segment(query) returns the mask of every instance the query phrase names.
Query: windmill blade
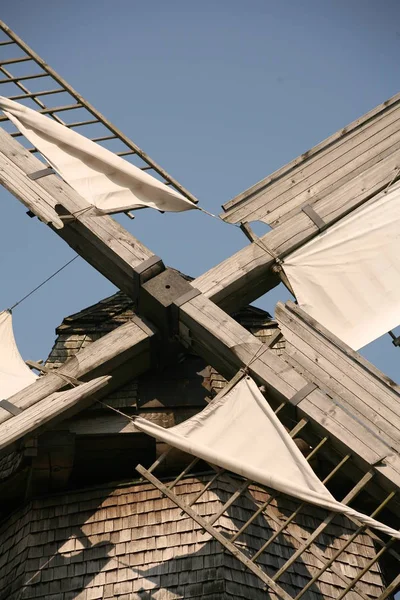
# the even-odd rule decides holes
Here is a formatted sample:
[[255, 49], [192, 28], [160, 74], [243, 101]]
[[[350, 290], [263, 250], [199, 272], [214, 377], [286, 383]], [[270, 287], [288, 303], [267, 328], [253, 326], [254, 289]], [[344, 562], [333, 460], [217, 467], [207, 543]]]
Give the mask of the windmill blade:
[[319, 214], [314, 205], [332, 197], [346, 199], [346, 191], [356, 178], [358, 183], [353, 190], [352, 197], [356, 195], [356, 204], [359, 205], [389, 184], [396, 175], [397, 168], [393, 166], [393, 158], [400, 148], [400, 94], [397, 94], [272, 174], [223, 205], [224, 212], [220, 217], [230, 223], [262, 221], [275, 228], [303, 210], [313, 221]]
[[[100, 395], [108, 395], [113, 390], [123, 385], [149, 368], [151, 364], [151, 356], [156, 334], [140, 317], [134, 316], [129, 321], [95, 341], [88, 348], [83, 348], [60, 367], [53, 370], [43, 367], [45, 375], [12, 396], [2, 408], [0, 416], [0, 430], [1, 434], [0, 453], [7, 450], [12, 443], [28, 434], [34, 434], [40, 427], [42, 431], [44, 425], [51, 426], [55, 419], [62, 419], [73, 410], [80, 411], [85, 406], [94, 401], [93, 394], [99, 399], [99, 389], [104, 388]], [[75, 388], [76, 392], [69, 390], [64, 397], [60, 391], [68, 385], [75, 385], [82, 384]], [[90, 379], [89, 384], [77, 380], [83, 378], [85, 382]]]
[[[50, 116], [57, 122], [71, 129], [84, 128], [86, 136], [99, 144], [112, 141], [118, 143], [119, 150], [115, 153], [132, 162], [146, 172], [157, 177], [164, 183], [170, 186], [194, 203], [197, 203], [197, 199], [153, 160], [127, 136], [107, 119], [71, 86], [2, 21], [0, 21], [0, 30], [3, 34], [0, 44], [0, 52], [2, 46], [11, 46], [15, 49], [17, 56], [10, 59], [0, 57], [0, 95], [19, 102], [27, 100], [42, 114]], [[24, 75], [12, 75], [13, 66], [21, 63], [26, 63], [26, 71]], [[60, 94], [64, 104], [54, 105], [53, 97], [57, 98]], [[21, 133], [13, 130], [12, 137], [21, 137]], [[28, 88], [35, 79], [34, 92]], [[0, 122], [5, 122], [8, 118], [1, 116]], [[37, 152], [35, 148], [30, 148], [31, 153]], [[74, 114], [80, 115], [77, 119]], [[90, 130], [97, 132], [91, 134]]]

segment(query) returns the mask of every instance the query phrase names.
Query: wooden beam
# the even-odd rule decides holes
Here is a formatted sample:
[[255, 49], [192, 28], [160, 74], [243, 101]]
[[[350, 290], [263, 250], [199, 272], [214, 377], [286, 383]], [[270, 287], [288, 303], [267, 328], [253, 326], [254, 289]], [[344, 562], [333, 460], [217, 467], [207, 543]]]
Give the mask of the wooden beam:
[[[209, 361], [219, 372], [229, 379], [240, 368], [247, 367], [251, 375], [260, 385], [264, 385], [269, 395], [279, 401], [291, 402], [299, 391], [306, 387], [309, 381], [286, 362], [204, 296], [197, 296], [181, 306], [179, 310], [180, 333], [181, 341]], [[392, 489], [393, 485], [400, 489], [400, 454], [390, 447], [379, 434], [379, 429], [369, 427], [365, 419], [357, 417], [349, 403], [344, 398], [342, 404], [337, 401], [333, 392], [331, 397], [316, 388], [299, 402], [295, 402], [299, 416], [307, 418], [317, 430], [329, 435], [340, 450], [353, 455], [364, 470], [374, 464], [376, 471], [380, 473], [388, 489]], [[387, 457], [383, 464], [379, 464], [383, 457]]]
[[[261, 237], [257, 243], [252, 243], [193, 281], [193, 285], [209, 298], [226, 310], [233, 312], [248, 303], [253, 301], [280, 283], [280, 279], [271, 270], [276, 263], [275, 256], [283, 258], [320, 233], [319, 229], [303, 211], [289, 216], [285, 222]], [[338, 189], [313, 202], [313, 208], [328, 226], [333, 224], [363, 204], [374, 200], [377, 194], [386, 188], [388, 183], [398, 171], [400, 163], [400, 149], [397, 149], [390, 157], [380, 160], [370, 170], [355, 177]]]
[[[356, 176], [365, 173], [377, 163], [381, 163], [384, 173], [374, 175], [380, 180], [384, 174], [388, 184], [391, 176], [383, 160], [399, 149], [400, 135], [400, 93], [299, 157], [241, 194], [223, 206], [225, 212], [222, 216], [223, 220], [233, 223], [261, 220], [275, 227], [281, 224], [292, 214], [299, 211], [304, 204], [312, 203], [346, 184]], [[360, 188], [360, 194], [368, 195], [368, 188]]]
[[[151, 347], [155, 337], [155, 330], [150, 328], [145, 322], [138, 317], [135, 318], [102, 337], [80, 351], [63, 365], [37, 380], [31, 385], [10, 397], [9, 401], [20, 409], [28, 408], [64, 387], [66, 383], [65, 377], [84, 380], [89, 377], [96, 377], [114, 372], [125, 364], [129, 365], [123, 379], [116, 377], [116, 383], [122, 384], [125, 379], [134, 377], [150, 367], [151, 359]], [[7, 411], [0, 409], [0, 424], [12, 417]]]
[[150, 472], [140, 465], [137, 465], [136, 470], [159, 490], [163, 494], [167, 497], [205, 530], [249, 570], [259, 578], [265, 584], [267, 588], [272, 590], [277, 596], [283, 600], [292, 600], [292, 597], [288, 594], [261, 569], [244, 554], [225, 536], [212, 526], [213, 525], [201, 516], [190, 506], [155, 477]]
[[[27, 176], [43, 168], [43, 164], [5, 131], [0, 128], [0, 182], [31, 211], [47, 224], [90, 264], [130, 297], [135, 298], [137, 284], [134, 275], [134, 269], [144, 261], [155, 255], [148, 249], [109, 216], [102, 213], [80, 196], [57, 175], [50, 175], [33, 181]], [[74, 215], [74, 220], [63, 223], [58, 214]]]
[[103, 376], [66, 391], [52, 394], [43, 400], [28, 408], [18, 415], [0, 425], [0, 451], [7, 449], [14, 443], [35, 432], [42, 431], [45, 425], [56, 422], [57, 418], [70, 411], [84, 400], [92, 396], [102, 388], [106, 386], [111, 379], [111, 376]]

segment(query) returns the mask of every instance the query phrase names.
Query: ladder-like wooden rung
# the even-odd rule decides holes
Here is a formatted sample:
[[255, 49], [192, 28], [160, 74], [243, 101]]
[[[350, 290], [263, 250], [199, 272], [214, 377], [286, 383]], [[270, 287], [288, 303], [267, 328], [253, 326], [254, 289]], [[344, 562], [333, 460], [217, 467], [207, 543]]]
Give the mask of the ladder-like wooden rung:
[[[52, 114], [58, 112], [66, 111], [75, 109], [80, 108], [82, 108], [82, 105], [78, 104], [73, 104], [75, 105], [68, 105], [51, 108], [42, 109], [35, 112], [38, 112], [42, 114]], [[0, 122], [8, 120], [8, 117], [3, 116], [1, 117], [0, 118]]]
[[39, 78], [48, 77], [50, 76], [46, 73], [39, 73], [35, 74], [16, 77], [11, 77], [4, 79], [0, 79], [0, 84], [9, 83], [17, 83], [24, 80], [36, 79]]
[[62, 88], [56, 88], [56, 89], [40, 91], [38, 92], [28, 92], [23, 94], [19, 94], [14, 96], [10, 96], [9, 99], [15, 101], [23, 99], [41, 97], [39, 96], [51, 95], [61, 93], [65, 93], [65, 90]]
[[[116, 153], [119, 156], [123, 156], [135, 154], [137, 153], [133, 150], [128, 150], [130, 151], [124, 151]], [[152, 166], [151, 168], [153, 168]]]
[[91, 141], [96, 142], [104, 141], [113, 139], [117, 139], [117, 136], [114, 134], [111, 135], [103, 136], [102, 137], [92, 138]]
[[18, 57], [4, 60], [0, 61], [0, 65], [2, 66], [12, 64], [30, 61], [32, 60], [32, 58], [28, 56], [24, 56], [22, 57]]
[[100, 123], [101, 122], [97, 119], [92, 119], [94, 120], [91, 120], [76, 122], [70, 124], [66, 124], [65, 126], [71, 128], [77, 127], [94, 124]]

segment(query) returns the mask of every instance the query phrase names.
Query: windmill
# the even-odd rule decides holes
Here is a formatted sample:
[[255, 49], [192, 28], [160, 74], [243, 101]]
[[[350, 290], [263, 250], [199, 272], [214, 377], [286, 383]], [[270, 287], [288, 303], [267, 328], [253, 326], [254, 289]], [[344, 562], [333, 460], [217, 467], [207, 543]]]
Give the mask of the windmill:
[[[196, 375], [211, 365], [205, 376], [211, 394], [224, 378], [230, 381], [218, 398], [235, 390], [244, 377], [251, 377], [260, 387], [275, 416], [288, 430], [337, 500], [398, 530], [398, 492], [400, 481], [398, 386], [295, 303], [277, 304], [276, 323], [247, 304], [287, 279], [284, 260], [326, 232], [333, 232], [357, 210], [391, 196], [399, 170], [398, 123], [400, 99], [397, 95], [224, 206], [223, 220], [240, 224], [251, 244], [193, 281], [165, 264], [106, 213], [97, 210], [36, 156], [36, 148], [19, 144], [20, 131], [0, 131], [0, 183], [85, 259], [122, 292], [65, 320], [58, 330], [59, 338], [47, 364], [30, 363], [44, 376], [0, 403], [0, 449], [2, 453], [4, 512], [1, 528], [0, 598], [265, 598], [392, 598], [400, 584], [398, 542], [394, 536], [371, 528], [354, 514], [346, 515], [296, 499], [196, 453], [190, 458], [141, 432], [136, 414], [167, 426], [187, 420], [205, 406], [205, 398], [160, 405], [149, 392], [131, 402], [138, 380], [147, 390], [162, 373], [175, 371], [178, 383], [189, 361]], [[3, 23], [1, 44], [19, 47], [20, 56], [1, 62], [2, 83], [19, 88], [8, 95], [12, 101], [33, 100], [41, 113], [72, 129], [95, 124], [105, 129], [93, 142], [116, 138], [125, 146], [118, 155], [141, 160], [138, 164], [194, 204], [196, 199], [90, 105]], [[109, 469], [116, 479], [126, 480], [126, 468], [137, 465], [140, 479], [117, 488], [100, 477]], [[262, 219], [273, 228], [262, 237], [256, 237], [249, 222]], [[22, 62], [34, 67], [30, 75], [12, 76], [12, 64]], [[50, 107], [47, 100], [62, 93], [71, 96], [68, 104]], [[88, 113], [83, 121], [70, 122], [62, 118], [78, 108]], [[43, 88], [30, 91], [29, 80], [44, 81]], [[83, 490], [92, 471], [96, 487]], [[62, 361], [57, 348], [65, 350]]]

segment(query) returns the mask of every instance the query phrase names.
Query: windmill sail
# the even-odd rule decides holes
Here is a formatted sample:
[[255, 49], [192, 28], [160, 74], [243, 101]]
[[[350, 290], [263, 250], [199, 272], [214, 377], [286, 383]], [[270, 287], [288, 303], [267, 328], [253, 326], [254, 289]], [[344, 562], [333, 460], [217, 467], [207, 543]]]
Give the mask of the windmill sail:
[[337, 501], [318, 478], [250, 377], [245, 377], [226, 394], [212, 402], [200, 413], [177, 426], [166, 429], [139, 417], [135, 419], [135, 425], [139, 430], [182, 450], [259, 483], [302, 500], [358, 519], [364, 524], [375, 528], [389, 535], [400, 539], [400, 532], [393, 529]]
[[11, 312], [7, 311], [0, 312], [0, 399], [6, 399], [23, 389], [38, 378], [29, 368], [25, 363], [18, 350], [13, 333], [12, 320]]
[[355, 211], [287, 257], [284, 261], [283, 268], [294, 290], [300, 307], [335, 335], [356, 350], [364, 346], [400, 324], [400, 185], [395, 185], [377, 198]]
[[136, 208], [149, 207], [162, 211], [183, 211], [197, 208], [194, 204], [181, 194], [112, 152], [54, 120], [14, 101], [0, 96], [0, 107], [17, 128], [40, 152], [60, 176], [85, 199], [104, 212], [109, 213], [121, 212]]

